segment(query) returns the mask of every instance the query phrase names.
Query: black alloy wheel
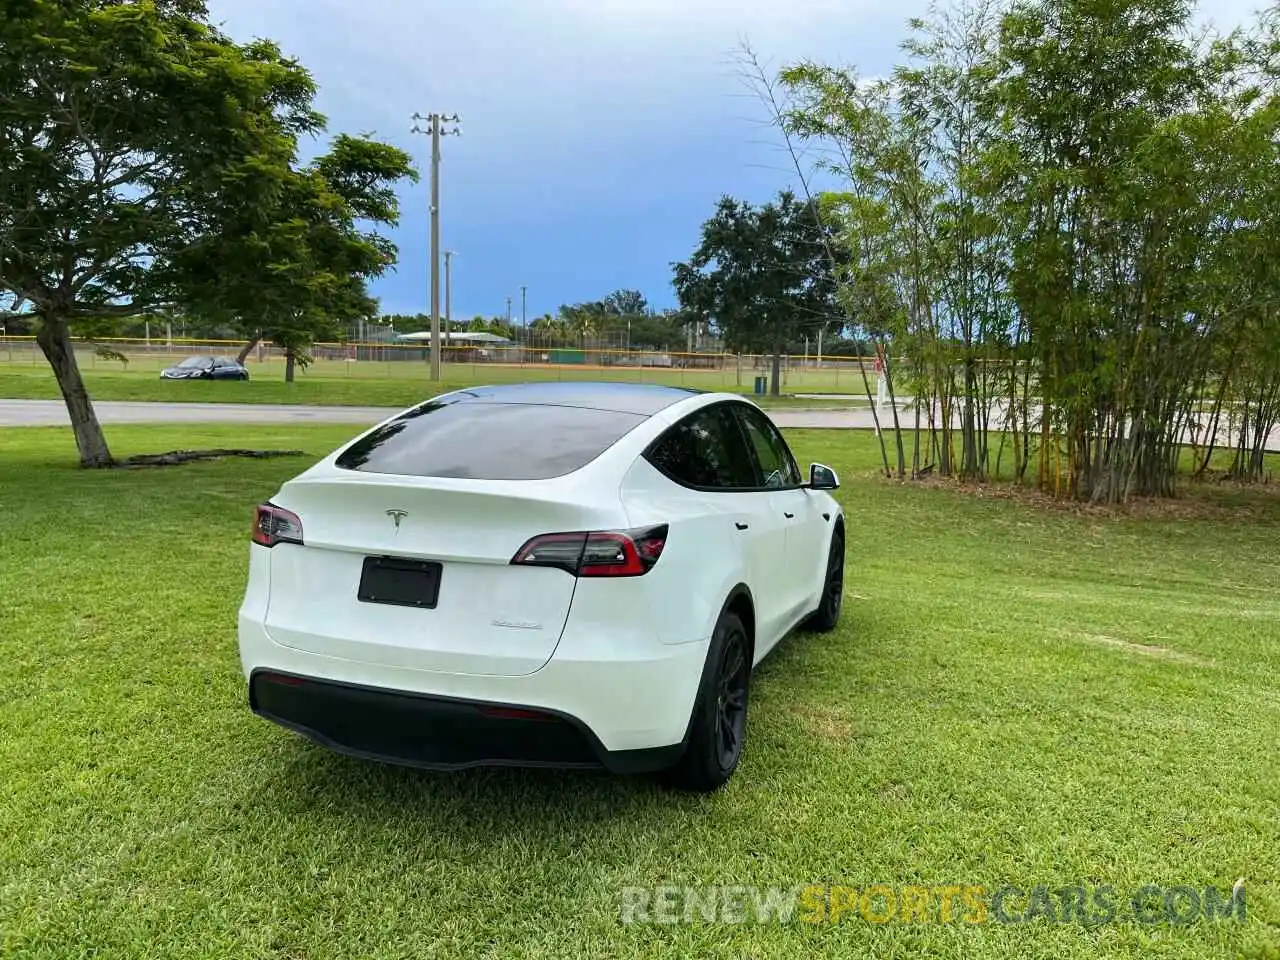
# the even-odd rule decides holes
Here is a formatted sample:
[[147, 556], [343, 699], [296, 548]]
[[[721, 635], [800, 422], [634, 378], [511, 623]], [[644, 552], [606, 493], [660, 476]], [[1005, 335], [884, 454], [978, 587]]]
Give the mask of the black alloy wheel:
[[823, 588], [818, 608], [804, 625], [805, 629], [818, 632], [828, 632], [834, 629], [839, 620], [843, 603], [845, 560], [845, 544], [843, 531], [838, 529], [832, 536]]
[[715, 721], [716, 742], [719, 747], [718, 762], [722, 769], [732, 770], [738, 762], [745, 737], [746, 713], [749, 679], [749, 667], [747, 660], [745, 637], [739, 632], [727, 637], [723, 650], [719, 672]]
[[739, 616], [726, 609], [717, 623], [708, 654], [699, 696], [694, 705], [684, 752], [678, 762], [663, 775], [666, 781], [675, 788], [709, 794], [722, 786], [732, 777], [739, 763], [745, 744], [750, 688], [752, 651], [747, 632]]

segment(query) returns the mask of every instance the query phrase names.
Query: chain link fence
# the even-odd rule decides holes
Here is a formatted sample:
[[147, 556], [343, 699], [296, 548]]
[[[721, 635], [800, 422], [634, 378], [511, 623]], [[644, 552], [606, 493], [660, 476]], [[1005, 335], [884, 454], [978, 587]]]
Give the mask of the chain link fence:
[[[449, 344], [442, 348], [442, 379], [451, 382], [506, 382], [526, 379], [603, 380], [662, 383], [708, 389], [758, 390], [772, 368], [771, 356], [729, 353], [656, 351], [590, 345], [581, 347], [468, 344]], [[310, 349], [311, 363], [297, 372], [298, 378], [428, 378], [432, 348], [426, 343], [318, 343]], [[101, 339], [77, 344], [77, 358], [83, 370], [155, 374], [189, 356], [236, 357], [245, 347], [244, 341], [151, 338]], [[863, 394], [863, 369], [874, 390], [876, 379], [873, 358], [791, 356], [782, 357], [783, 390], [801, 392]], [[33, 337], [0, 337], [0, 364], [41, 366], [46, 363]], [[252, 348], [244, 361], [254, 376], [282, 376], [286, 359], [284, 350], [264, 342]]]

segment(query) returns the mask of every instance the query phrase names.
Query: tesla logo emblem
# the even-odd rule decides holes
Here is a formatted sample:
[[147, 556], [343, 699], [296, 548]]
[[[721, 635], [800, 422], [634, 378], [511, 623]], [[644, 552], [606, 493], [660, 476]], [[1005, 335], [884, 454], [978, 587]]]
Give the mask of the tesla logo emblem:
[[386, 514], [393, 519], [396, 531], [400, 529], [401, 523], [404, 518], [408, 516], [407, 511], [393, 509], [386, 511]]

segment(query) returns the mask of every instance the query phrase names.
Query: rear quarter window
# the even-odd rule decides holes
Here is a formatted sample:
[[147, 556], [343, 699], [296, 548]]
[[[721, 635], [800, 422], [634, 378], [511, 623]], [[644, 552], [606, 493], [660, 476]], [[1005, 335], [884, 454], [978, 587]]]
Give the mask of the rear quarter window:
[[712, 490], [737, 490], [757, 488], [761, 484], [744, 434], [728, 405], [718, 404], [692, 414], [667, 430], [645, 455], [649, 462], [675, 482], [697, 489]]
[[424, 404], [359, 440], [337, 458], [338, 468], [390, 475], [488, 480], [541, 480], [564, 476], [586, 465], [645, 420], [648, 416], [596, 409], [546, 405], [458, 402]]

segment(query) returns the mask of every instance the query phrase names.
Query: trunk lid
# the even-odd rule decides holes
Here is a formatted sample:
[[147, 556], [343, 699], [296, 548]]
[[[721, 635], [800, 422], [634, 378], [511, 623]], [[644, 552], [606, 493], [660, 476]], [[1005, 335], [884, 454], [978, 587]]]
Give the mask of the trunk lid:
[[[300, 516], [304, 545], [281, 544], [271, 549], [270, 595], [265, 628], [276, 643], [308, 652], [358, 662], [444, 673], [498, 676], [524, 676], [541, 668], [553, 655], [567, 618], [577, 581], [572, 575], [557, 569], [509, 565], [512, 557], [531, 538], [542, 533], [615, 528], [623, 518], [620, 503], [591, 505], [562, 482], [485, 481], [390, 477], [353, 472], [291, 481], [272, 502]], [[358, 599], [368, 557], [438, 563], [438, 592], [433, 609]]]

